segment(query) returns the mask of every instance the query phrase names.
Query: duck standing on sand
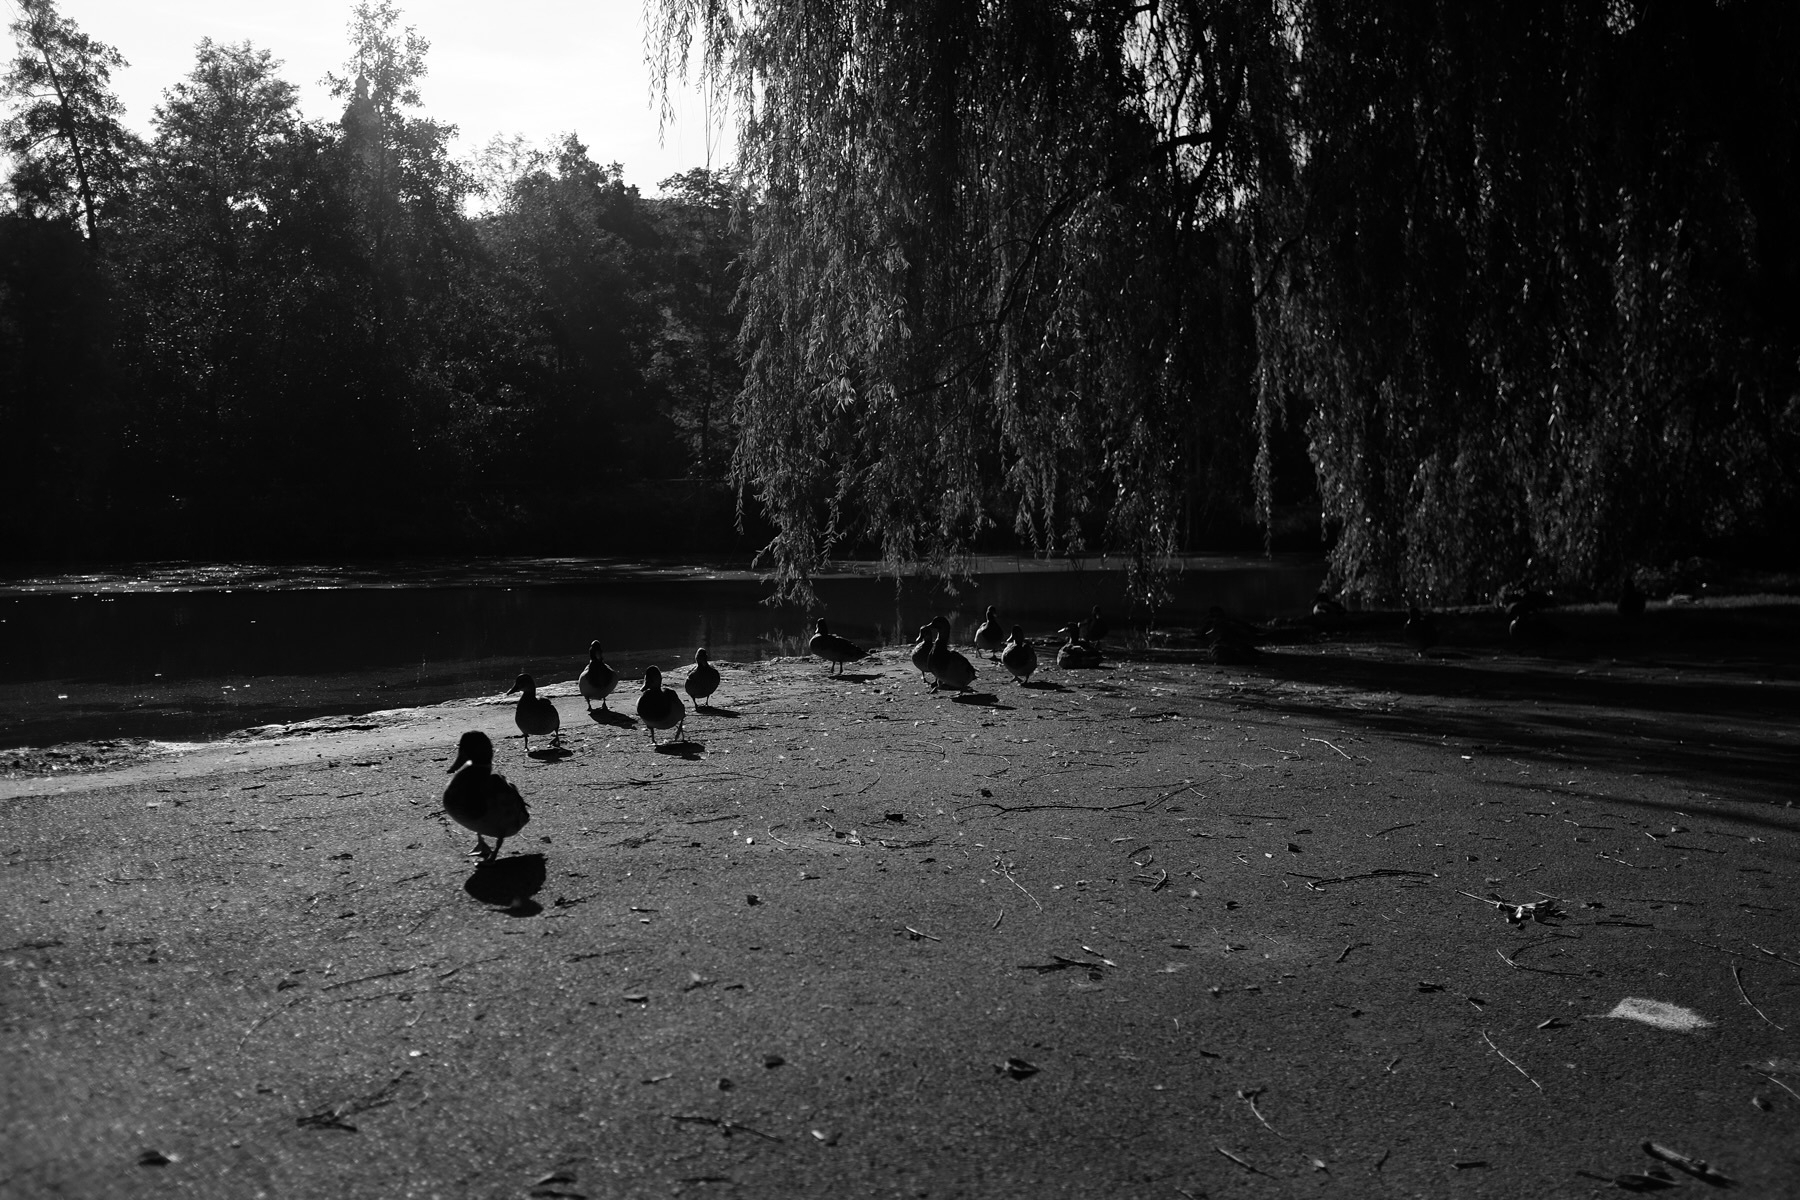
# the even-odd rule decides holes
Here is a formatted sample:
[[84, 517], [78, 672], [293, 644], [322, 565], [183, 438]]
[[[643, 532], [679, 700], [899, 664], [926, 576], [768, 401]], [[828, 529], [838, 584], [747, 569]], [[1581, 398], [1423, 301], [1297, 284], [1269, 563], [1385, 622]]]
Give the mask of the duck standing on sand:
[[711, 664], [708, 650], [700, 648], [695, 653], [695, 665], [684, 681], [684, 690], [695, 702], [697, 709], [709, 707], [706, 702], [719, 688], [722, 679], [719, 670]]
[[[528, 807], [516, 787], [502, 777], [492, 773], [493, 746], [486, 734], [471, 730], [462, 735], [449, 773], [452, 777], [443, 794], [443, 808], [454, 821], [478, 835], [477, 847], [471, 853], [489, 862], [497, 857], [504, 840], [519, 833], [529, 820]], [[494, 837], [495, 845], [488, 847], [483, 837]]]
[[1437, 628], [1435, 618], [1432, 614], [1423, 612], [1414, 606], [1409, 608], [1404, 628], [1404, 636], [1407, 643], [1421, 656], [1437, 642]]
[[1007, 645], [1007, 639], [997, 618], [995, 606], [990, 605], [986, 607], [984, 620], [974, 632], [973, 644], [978, 650], [988, 653], [990, 660], [996, 660], [998, 653]]
[[933, 691], [946, 687], [961, 692], [967, 691], [976, 677], [976, 669], [966, 657], [950, 648], [947, 625], [937, 630], [937, 638], [928, 662], [928, 668], [934, 677]]
[[1026, 684], [1037, 668], [1038, 658], [1033, 644], [1023, 636], [1021, 626], [1014, 625], [1008, 642], [1000, 655], [1000, 661], [1021, 685]]
[[649, 730], [654, 744], [657, 729], [675, 729], [675, 741], [682, 741], [686, 707], [674, 691], [663, 686], [660, 670], [653, 666], [646, 669], [642, 692], [637, 704], [637, 712]]
[[560, 739], [560, 717], [554, 704], [550, 699], [537, 697], [534, 679], [529, 674], [519, 674], [507, 694], [521, 692], [515, 711], [515, 721], [524, 736], [526, 753], [529, 753], [529, 737], [533, 735], [550, 736], [554, 742]]
[[1057, 651], [1057, 665], [1064, 669], [1090, 669], [1100, 667], [1102, 655], [1098, 649], [1085, 643], [1080, 639], [1077, 624], [1070, 624], [1057, 631], [1068, 640]]
[[833, 664], [834, 673], [840, 673], [843, 664], [860, 660], [866, 656], [866, 651], [846, 639], [830, 633], [825, 618], [819, 618], [816, 623], [816, 632], [809, 642], [809, 649], [812, 654]]
[[605, 662], [599, 641], [593, 641], [590, 645], [590, 659], [579, 675], [578, 686], [581, 694], [587, 702], [588, 711], [592, 712], [593, 700], [599, 700], [604, 711], [607, 707], [606, 698], [616, 687], [619, 677], [618, 672]]
[[928, 623], [919, 627], [918, 638], [911, 649], [911, 662], [920, 673], [922, 682], [927, 681], [930, 675], [929, 661], [936, 639], [936, 628], [934, 624]]

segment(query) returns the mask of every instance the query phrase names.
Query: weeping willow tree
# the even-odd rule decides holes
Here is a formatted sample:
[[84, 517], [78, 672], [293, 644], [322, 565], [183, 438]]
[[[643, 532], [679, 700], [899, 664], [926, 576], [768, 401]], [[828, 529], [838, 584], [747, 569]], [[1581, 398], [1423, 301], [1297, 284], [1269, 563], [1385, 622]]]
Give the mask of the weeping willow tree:
[[1603, 584], [1638, 562], [1754, 529], [1793, 509], [1796, 440], [1794, 258], [1795, 24], [1775, 6], [1554, 3], [1519, 6], [1282, 0], [1048, 3], [1043, 0], [658, 0], [649, 56], [664, 84], [693, 58], [736, 98], [742, 165], [755, 192], [754, 241], [745, 276], [736, 476], [780, 532], [769, 549], [784, 591], [795, 592], [835, 549], [873, 544], [888, 563], [949, 568], [998, 521], [1045, 554], [1099, 543], [1128, 557], [1139, 594], [1155, 595], [1161, 562], [1183, 534], [1186, 499], [1255, 485], [1268, 518], [1281, 430], [1304, 430], [1338, 583], [1369, 597], [1460, 601], [1532, 572], [1540, 582]]

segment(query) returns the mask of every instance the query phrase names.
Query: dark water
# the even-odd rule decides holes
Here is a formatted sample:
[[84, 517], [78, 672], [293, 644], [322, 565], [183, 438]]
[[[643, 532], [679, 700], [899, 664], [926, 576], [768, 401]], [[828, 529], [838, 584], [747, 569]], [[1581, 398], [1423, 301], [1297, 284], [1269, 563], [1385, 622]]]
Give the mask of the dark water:
[[[583, 560], [501, 560], [471, 564], [417, 563], [379, 567], [265, 567], [231, 564], [182, 565], [0, 580], [0, 747], [117, 737], [202, 740], [254, 725], [425, 704], [504, 691], [521, 670], [545, 684], [571, 680], [585, 662], [588, 641], [600, 639], [610, 662], [629, 678], [653, 663], [667, 670], [689, 662], [699, 645], [726, 663], [801, 652], [815, 616], [829, 617], [833, 631], [865, 644], [901, 642], [933, 613], [946, 612], [962, 641], [989, 604], [1039, 638], [1099, 603], [1124, 639], [1130, 612], [1123, 573], [1080, 564], [985, 559], [953, 597], [929, 582], [850, 573], [820, 580], [818, 611], [765, 605], [770, 587], [749, 572]], [[1158, 625], [1191, 623], [1212, 604], [1249, 617], [1306, 611], [1324, 570], [1316, 558], [1190, 558]]]

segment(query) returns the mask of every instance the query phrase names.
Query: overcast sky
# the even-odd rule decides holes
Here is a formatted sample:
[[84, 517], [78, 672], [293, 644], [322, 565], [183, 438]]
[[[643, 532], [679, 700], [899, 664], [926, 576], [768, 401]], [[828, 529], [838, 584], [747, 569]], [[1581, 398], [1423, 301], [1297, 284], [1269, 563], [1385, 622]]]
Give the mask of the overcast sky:
[[[716, 168], [729, 159], [731, 140], [715, 114], [709, 137], [705, 103], [692, 91], [678, 98], [678, 118], [660, 137], [644, 57], [643, 0], [401, 0], [402, 20], [431, 43], [422, 90], [425, 114], [460, 126], [454, 153], [470, 157], [496, 134], [522, 134], [539, 143], [573, 129], [600, 163], [620, 162], [627, 181], [652, 194], [659, 180], [709, 161]], [[92, 37], [117, 47], [131, 65], [113, 78], [134, 130], [148, 135], [152, 110], [166, 88], [192, 70], [195, 45], [206, 36], [218, 42], [250, 41], [283, 61], [282, 76], [299, 87], [301, 111], [311, 119], [335, 119], [342, 109], [320, 82], [327, 71], [341, 71], [347, 55], [348, 0], [58, 0], [59, 10]], [[10, 0], [0, 0], [6, 25], [18, 15]]]

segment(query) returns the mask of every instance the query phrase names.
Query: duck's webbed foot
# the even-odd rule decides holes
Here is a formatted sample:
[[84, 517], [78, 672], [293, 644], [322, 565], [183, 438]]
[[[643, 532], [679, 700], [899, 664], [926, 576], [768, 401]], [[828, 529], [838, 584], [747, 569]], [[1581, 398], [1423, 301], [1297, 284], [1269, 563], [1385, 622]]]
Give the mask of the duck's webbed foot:
[[467, 853], [464, 857], [475, 857], [485, 861], [494, 853], [494, 849], [489, 847], [482, 836], [478, 834], [478, 839], [476, 847]]

